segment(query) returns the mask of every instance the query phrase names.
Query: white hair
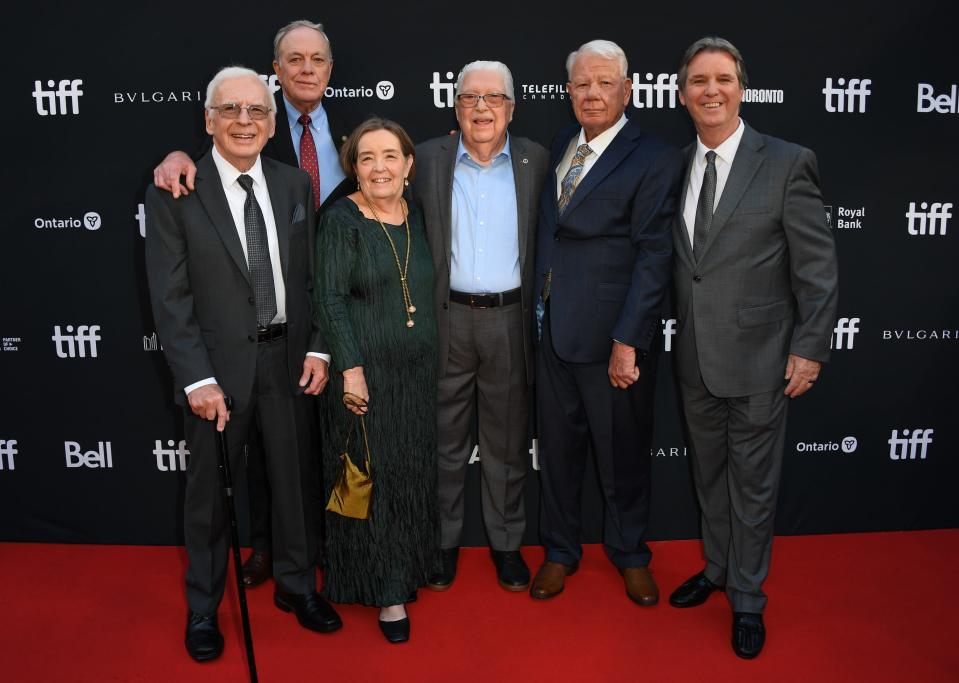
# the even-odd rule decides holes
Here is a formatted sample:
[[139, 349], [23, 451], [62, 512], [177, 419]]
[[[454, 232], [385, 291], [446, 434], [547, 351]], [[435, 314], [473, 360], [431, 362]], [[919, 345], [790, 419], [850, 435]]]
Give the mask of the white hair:
[[606, 59], [618, 61], [622, 78], [627, 78], [628, 68], [627, 58], [624, 52], [616, 43], [607, 40], [597, 39], [588, 42], [582, 45], [576, 50], [570, 53], [566, 61], [566, 69], [569, 80], [572, 80], [572, 69], [577, 59], [581, 56], [588, 54], [596, 55]]
[[467, 64], [461, 69], [457, 77], [456, 84], [456, 91], [459, 92], [462, 86], [465, 76], [472, 71], [486, 70], [495, 72], [500, 75], [503, 81], [506, 94], [510, 100], [514, 100], [514, 94], [513, 79], [509, 68], [501, 62], [495, 61], [478, 60]]
[[275, 100], [266, 84], [255, 71], [241, 66], [229, 66], [221, 69], [217, 72], [207, 86], [206, 96], [204, 107], [207, 108], [214, 106], [214, 98], [218, 89], [225, 81], [240, 78], [248, 78], [255, 81], [260, 84], [263, 89], [265, 96], [264, 101], [272, 112], [276, 112]]

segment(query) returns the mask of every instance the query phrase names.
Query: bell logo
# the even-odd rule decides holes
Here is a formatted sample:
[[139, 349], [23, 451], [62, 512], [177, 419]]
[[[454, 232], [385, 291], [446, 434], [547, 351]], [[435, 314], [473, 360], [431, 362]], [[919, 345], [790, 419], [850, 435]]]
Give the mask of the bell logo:
[[170, 440], [166, 441], [167, 448], [163, 447], [161, 440], [156, 440], [153, 452], [156, 459], [157, 469], [162, 472], [173, 471], [186, 471], [187, 456], [191, 455], [186, 446], [185, 440], [180, 440], [177, 442]]
[[84, 467], [92, 469], [109, 468], [113, 468], [111, 442], [99, 441], [97, 450], [82, 452], [79, 442], [64, 441], [66, 467], [72, 469]]
[[932, 443], [933, 429], [922, 429], [918, 428], [911, 431], [907, 429], [902, 430], [902, 438], [897, 430], [892, 430], [891, 436], [888, 442], [890, 446], [890, 460], [907, 460], [926, 459], [928, 446]]
[[[433, 79], [429, 87], [433, 92], [433, 103], [436, 108], [448, 108], [453, 107], [454, 101], [454, 82], [445, 82], [440, 79], [440, 72], [433, 71]], [[453, 79], [454, 75], [452, 71], [447, 71], [445, 75], [446, 79]]]
[[933, 236], [937, 235], [944, 236], [947, 231], [949, 220], [952, 216], [951, 211], [953, 203], [934, 203], [920, 202], [918, 211], [915, 202], [910, 202], [909, 209], [905, 215], [908, 220], [907, 233], [912, 236], [925, 235]]
[[937, 96], [932, 85], [925, 83], [919, 83], [917, 97], [917, 113], [928, 113], [933, 112], [945, 114], [956, 114], [959, 110], [959, 85], [953, 84], [948, 94], [944, 93]]
[[822, 91], [825, 96], [825, 108], [827, 112], [834, 113], [866, 113], [866, 99], [872, 93], [868, 86], [872, 83], [871, 79], [850, 78], [847, 83], [845, 78], [836, 79], [837, 86], [833, 86], [833, 78], [826, 78], [826, 84]]
[[15, 470], [15, 457], [18, 453], [17, 444], [17, 440], [0, 440], [0, 471], [7, 470]]
[[41, 116], [75, 114], [79, 114], [79, 97], [83, 95], [83, 91], [78, 88], [84, 83], [81, 79], [62, 79], [58, 84], [51, 80], [46, 81], [47, 90], [44, 89], [40, 80], [35, 80], [35, 89], [32, 94], [36, 102], [36, 113]]
[[664, 337], [664, 352], [671, 352], [671, 337], [677, 333], [675, 327], [677, 322], [677, 318], [671, 318], [669, 319], [662, 319], [663, 328], [662, 333]]
[[860, 331], [859, 324], [861, 319], [857, 317], [855, 318], [839, 318], [832, 334], [830, 348], [836, 350], [853, 349], [855, 335]]
[[74, 325], [65, 326], [66, 333], [61, 332], [61, 327], [56, 324], [52, 338], [54, 342], [58, 358], [86, 357], [89, 348], [89, 356], [93, 358], [97, 357], [97, 342], [102, 339], [98, 333], [101, 329], [99, 325], [80, 325], [76, 327], [76, 334], [74, 334]]

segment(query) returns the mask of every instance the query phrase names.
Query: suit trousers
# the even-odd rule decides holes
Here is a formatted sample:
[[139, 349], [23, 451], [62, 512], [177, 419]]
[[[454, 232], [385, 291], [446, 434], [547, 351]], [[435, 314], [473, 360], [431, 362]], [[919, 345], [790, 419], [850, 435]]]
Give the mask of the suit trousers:
[[780, 480], [788, 399], [781, 388], [768, 392], [742, 397], [722, 398], [712, 395], [701, 380], [695, 387], [680, 383], [683, 411], [688, 430], [694, 480], [702, 517], [701, 522], [707, 578], [716, 585], [724, 586], [733, 611], [762, 613], [768, 600], [761, 587], [768, 574], [774, 527], [774, 519]]
[[459, 547], [462, 538], [465, 480], [472, 449], [471, 426], [474, 409], [478, 411], [478, 429], [483, 519], [491, 549], [506, 551], [519, 550], [525, 526], [524, 482], [528, 466], [527, 438], [528, 434], [529, 390], [525, 366], [522, 305], [518, 303], [496, 308], [478, 309], [451, 302], [449, 311], [450, 323], [449, 356], [445, 374], [438, 381], [437, 429], [438, 448], [439, 497], [443, 548]]
[[603, 542], [608, 557], [620, 569], [649, 565], [651, 552], [644, 539], [648, 524], [650, 501], [651, 458], [650, 452], [657, 356], [651, 353], [640, 366], [640, 379], [626, 390], [613, 387], [608, 378], [608, 363], [566, 363], [557, 356], [553, 348], [548, 308], [536, 357], [536, 396], [541, 496], [541, 537], [546, 549], [546, 560], [570, 565], [581, 560], [581, 495], [588, 445], [592, 445], [605, 507]]
[[[310, 403], [305, 396], [294, 396], [290, 385], [285, 338], [258, 346], [253, 394], [246, 410], [233, 412], [225, 430], [231, 466], [236, 472], [242, 463], [242, 451], [254, 424], [262, 436], [269, 481], [273, 494], [272, 503], [273, 573], [278, 585], [284, 591], [301, 594], [315, 590], [314, 539], [308, 518], [304, 513], [305, 483], [303, 462], [310, 447]], [[214, 615], [222, 598], [228, 561], [229, 543], [228, 519], [217, 464], [217, 438], [214, 423], [198, 418], [186, 407], [184, 416], [186, 438], [190, 450], [184, 505], [185, 542], [189, 564], [186, 574], [186, 592], [190, 609], [204, 615]]]

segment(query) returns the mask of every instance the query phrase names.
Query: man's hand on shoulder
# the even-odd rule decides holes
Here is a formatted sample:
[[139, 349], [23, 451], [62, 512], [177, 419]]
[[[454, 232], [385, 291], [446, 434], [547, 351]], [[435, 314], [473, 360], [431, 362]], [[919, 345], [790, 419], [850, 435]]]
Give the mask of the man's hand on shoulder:
[[[186, 197], [194, 188], [194, 181], [196, 173], [196, 167], [192, 160], [184, 151], [174, 151], [167, 155], [161, 163], [154, 170], [154, 184], [159, 188], [172, 193], [174, 198], [178, 198], [181, 194]], [[179, 178], [185, 174], [186, 187], [181, 183]]]
[[636, 348], [614, 340], [608, 368], [608, 376], [613, 387], [621, 389], [626, 389], [638, 380], [640, 375], [640, 370], [636, 362]]
[[821, 368], [820, 362], [803, 358], [793, 354], [788, 355], [785, 378], [789, 382], [784, 392], [788, 397], [793, 398], [800, 396], [810, 389], [818, 378]]
[[193, 413], [204, 420], [216, 420], [217, 431], [223, 432], [225, 425], [229, 420], [229, 411], [227, 410], [223, 391], [217, 384], [208, 384], [196, 388], [187, 395], [188, 402]]

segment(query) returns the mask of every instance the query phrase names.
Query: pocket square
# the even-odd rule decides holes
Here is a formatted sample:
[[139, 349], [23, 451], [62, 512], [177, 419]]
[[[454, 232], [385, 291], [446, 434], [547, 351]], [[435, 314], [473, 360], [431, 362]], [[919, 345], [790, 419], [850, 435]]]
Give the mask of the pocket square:
[[304, 220], [306, 216], [306, 212], [304, 206], [298, 202], [294, 207], [291, 222], [294, 223]]

